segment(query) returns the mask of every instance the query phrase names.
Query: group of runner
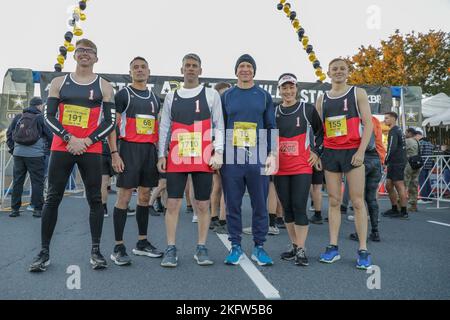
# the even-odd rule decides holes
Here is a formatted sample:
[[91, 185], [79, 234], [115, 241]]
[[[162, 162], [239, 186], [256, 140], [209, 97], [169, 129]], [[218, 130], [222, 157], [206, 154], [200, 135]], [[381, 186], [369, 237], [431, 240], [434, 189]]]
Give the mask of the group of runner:
[[[254, 243], [251, 258], [261, 266], [273, 265], [273, 261], [263, 247], [275, 217], [270, 219], [267, 204], [271, 175], [280, 202], [293, 250], [280, 254], [284, 260], [295, 260], [296, 265], [307, 266], [306, 245], [308, 230], [307, 203], [311, 185], [324, 170], [329, 199], [330, 244], [320, 256], [320, 262], [332, 263], [340, 259], [338, 247], [342, 178], [346, 177], [355, 213], [355, 223], [359, 244], [356, 266], [363, 270], [371, 266], [371, 258], [366, 243], [368, 225], [364, 193], [365, 171], [364, 167], [365, 155], [373, 133], [372, 119], [366, 91], [346, 84], [349, 68], [343, 59], [331, 60], [328, 73], [333, 88], [319, 98], [316, 106], [298, 101], [297, 77], [289, 72], [281, 75], [278, 83], [282, 102], [276, 107], [269, 93], [253, 83], [257, 67], [255, 61], [248, 53], [239, 57], [235, 66], [237, 84], [229, 89], [227, 85], [216, 89], [201, 86], [202, 62], [198, 55], [191, 53], [183, 56], [181, 70], [184, 80], [182, 87], [166, 95], [162, 108], [158, 97], [146, 86], [151, 73], [145, 57], [135, 57], [130, 64], [131, 84], [114, 94], [111, 84], [94, 73], [93, 68], [98, 59], [96, 45], [88, 39], [77, 41], [75, 53], [76, 72], [52, 80], [45, 112], [46, 123], [54, 134], [48, 180], [49, 188], [42, 215], [42, 249], [30, 267], [30, 271], [45, 271], [50, 263], [49, 248], [66, 182], [75, 163], [79, 167], [89, 205], [92, 246], [90, 263], [95, 270], [107, 267], [107, 262], [99, 248], [104, 216], [101, 190], [102, 180], [102, 143], [107, 137], [113, 169], [118, 173], [117, 182], [118, 194], [113, 213], [115, 244], [110, 258], [117, 265], [131, 264], [123, 239], [128, 207], [133, 191], [137, 188], [136, 218], [139, 232], [133, 254], [162, 259], [161, 267], [174, 267], [178, 264], [176, 230], [187, 182], [191, 181], [192, 205], [198, 218], [198, 237], [194, 257], [199, 265], [212, 265], [206, 242], [211, 220], [210, 207], [215, 207], [214, 227], [225, 227], [232, 245], [224, 264], [237, 265], [243, 256], [241, 244], [242, 224], [242, 200], [247, 189], [252, 209], [252, 232]], [[167, 191], [165, 218], [167, 247], [161, 252], [147, 238], [149, 214], [156, 214], [151, 204], [165, 187]], [[320, 200], [314, 187], [316, 211], [312, 221], [321, 222]], [[221, 201], [220, 188], [223, 194], [222, 215], [216, 210]], [[215, 197], [212, 206], [210, 201], [212, 193]], [[151, 197], [152, 188], [158, 194]]]

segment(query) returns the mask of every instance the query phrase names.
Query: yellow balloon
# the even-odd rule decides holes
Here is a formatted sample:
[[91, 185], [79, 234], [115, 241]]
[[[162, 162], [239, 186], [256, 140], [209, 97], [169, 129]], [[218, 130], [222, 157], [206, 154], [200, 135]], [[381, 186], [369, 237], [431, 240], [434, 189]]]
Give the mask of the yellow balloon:
[[304, 36], [302, 39], [302, 42], [304, 46], [307, 46], [309, 42], [309, 37], [308, 36]]
[[74, 45], [70, 43], [68, 47], [67, 48], [68, 53], [69, 52], [73, 52], [75, 50], [75, 46]]
[[67, 41], [66, 42], [65, 40], [64, 45], [67, 49], [69, 47], [71, 43]]
[[314, 62], [316, 59], [317, 58], [315, 54], [310, 54], [309, 56], [309, 60], [312, 62]]
[[316, 69], [315, 74], [317, 77], [320, 77], [323, 73], [321, 68], [317, 68], [319, 69]]
[[287, 1], [285, 0], [280, 0], [280, 3], [283, 4]]
[[300, 23], [298, 19], [294, 19], [292, 23], [295, 29], [298, 29], [300, 27]]
[[325, 81], [326, 79], [326, 75], [324, 74], [322, 74], [319, 79], [322, 81]]
[[80, 15], [80, 19], [81, 21], [85, 21], [86, 19], [86, 14], [82, 13]]
[[75, 36], [79, 36], [83, 35], [83, 30], [81, 28], [77, 27], [75, 27], [73, 31], [73, 32]]
[[57, 58], [58, 63], [62, 65], [64, 63], [65, 59], [62, 55], [58, 55]]

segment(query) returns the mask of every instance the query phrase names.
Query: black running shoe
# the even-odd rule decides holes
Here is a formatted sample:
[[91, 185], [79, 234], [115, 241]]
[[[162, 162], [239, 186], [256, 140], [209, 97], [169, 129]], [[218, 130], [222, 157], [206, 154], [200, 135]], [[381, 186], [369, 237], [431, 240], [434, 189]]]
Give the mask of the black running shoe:
[[286, 227], [284, 219], [281, 217], [277, 217], [275, 221], [275, 226], [280, 229], [286, 229]]
[[161, 201], [161, 198], [157, 198], [154, 204], [154, 207], [156, 211], [160, 213], [164, 212], [164, 207]]
[[215, 228], [220, 226], [219, 220], [211, 220], [211, 222], [209, 228], [210, 230], [214, 230]]
[[36, 218], [41, 218], [42, 216], [42, 211], [40, 210], [36, 210], [36, 208], [33, 212], [32, 216]]
[[380, 239], [379, 232], [371, 232], [369, 236], [369, 239], [372, 241], [376, 242], [380, 242]]
[[290, 261], [294, 260], [295, 256], [296, 256], [297, 246], [294, 244], [290, 246], [290, 250], [289, 250], [285, 252], [281, 253], [280, 258], [283, 260]]
[[35, 258], [29, 268], [30, 273], [31, 272], [44, 272], [50, 264], [49, 251], [48, 249], [42, 249], [38, 255]]
[[145, 256], [153, 258], [159, 258], [163, 256], [163, 252], [160, 251], [155, 247], [147, 240], [143, 240], [145, 241], [138, 241], [135, 249], [132, 250], [133, 254], [140, 256]]
[[13, 211], [12, 211], [10, 215], [9, 213], [9, 217], [18, 217], [20, 216], [20, 212], [17, 210]]
[[193, 213], [193, 207], [191, 206], [187, 206], [186, 209], [186, 213]]
[[309, 221], [314, 224], [323, 224], [323, 221], [322, 216], [321, 216], [314, 215], [309, 218]]
[[351, 233], [349, 237], [351, 241], [352, 240], [355, 241], [359, 241], [359, 238], [357, 233]]
[[403, 213], [399, 212], [396, 212], [396, 213], [389, 216], [390, 218], [394, 218], [399, 219], [408, 220], [409, 218], [409, 216], [407, 212]]
[[116, 265], [121, 266], [129, 265], [131, 264], [131, 260], [126, 251], [126, 247], [122, 244], [120, 245], [116, 245], [113, 252], [110, 257], [111, 259]]
[[308, 260], [306, 256], [305, 250], [302, 248], [297, 248], [296, 254], [294, 260], [295, 258], [295, 264], [299, 266], [308, 266], [309, 264]]
[[389, 216], [395, 215], [399, 213], [399, 211], [390, 209], [382, 213], [382, 216], [387, 217], [391, 217]]
[[103, 269], [107, 267], [107, 263], [106, 260], [101, 253], [99, 248], [97, 247], [93, 247], [91, 253], [90, 264], [91, 264], [93, 269], [96, 270], [98, 270]]

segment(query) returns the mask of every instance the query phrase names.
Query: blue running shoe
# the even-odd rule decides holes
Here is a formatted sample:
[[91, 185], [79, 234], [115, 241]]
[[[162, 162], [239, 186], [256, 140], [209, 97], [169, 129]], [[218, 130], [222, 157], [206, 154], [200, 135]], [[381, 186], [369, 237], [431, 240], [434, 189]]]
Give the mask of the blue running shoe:
[[230, 265], [238, 265], [242, 257], [243, 251], [242, 253], [242, 249], [240, 245], [233, 245], [228, 256], [226, 258], [224, 262], [225, 264]]
[[326, 249], [325, 253], [321, 254], [320, 257], [319, 261], [321, 262], [330, 264], [337, 261], [341, 258], [338, 251], [338, 246], [330, 245], [326, 247]]
[[370, 253], [366, 250], [358, 250], [358, 256], [357, 263], [356, 267], [359, 269], [366, 270], [372, 265], [372, 261]]
[[263, 246], [255, 246], [251, 257], [253, 261], [257, 262], [259, 266], [269, 266], [273, 265], [273, 261], [268, 255], [264, 249]]

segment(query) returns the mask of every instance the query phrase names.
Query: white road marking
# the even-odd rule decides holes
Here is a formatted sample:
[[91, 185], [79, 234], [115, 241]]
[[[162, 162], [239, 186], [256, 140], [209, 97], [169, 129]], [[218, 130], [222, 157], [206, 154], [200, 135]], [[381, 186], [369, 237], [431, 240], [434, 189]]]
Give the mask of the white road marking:
[[[272, 285], [256, 267], [247, 256], [245, 253], [244, 253], [240, 263], [241, 268], [243, 269], [266, 299], [280, 299], [281, 297], [278, 290]], [[216, 234], [228, 250], [232, 249], [231, 248], [231, 244], [228, 239], [228, 235], [224, 234]]]
[[431, 221], [427, 221], [427, 222], [440, 225], [450, 227], [450, 224], [442, 223], [443, 222]]

